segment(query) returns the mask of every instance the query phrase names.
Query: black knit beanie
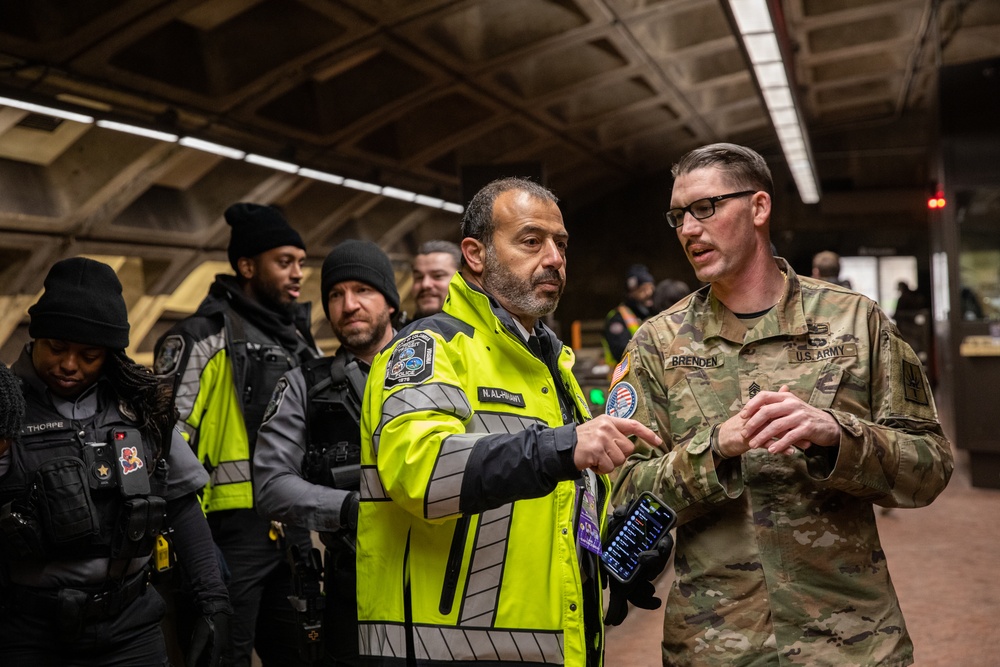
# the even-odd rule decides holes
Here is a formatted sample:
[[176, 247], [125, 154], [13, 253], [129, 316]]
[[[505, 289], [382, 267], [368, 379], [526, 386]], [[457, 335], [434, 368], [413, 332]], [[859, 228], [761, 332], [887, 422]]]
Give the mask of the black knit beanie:
[[630, 290], [634, 289], [640, 285], [647, 283], [654, 283], [655, 281], [652, 275], [646, 266], [641, 264], [634, 264], [630, 266], [626, 275], [626, 289]]
[[53, 265], [44, 281], [44, 292], [37, 302], [29, 308], [29, 335], [34, 339], [47, 338], [109, 348], [113, 350], [124, 350], [129, 345], [129, 325], [126, 305], [122, 293], [122, 286], [114, 270], [106, 264], [82, 257], [76, 257], [62, 260]]
[[329, 293], [332, 286], [342, 281], [355, 280], [370, 285], [383, 294], [388, 304], [398, 311], [400, 302], [395, 282], [395, 276], [389, 257], [372, 241], [347, 240], [335, 247], [323, 261], [321, 276], [321, 294], [324, 311], [329, 318]]
[[25, 405], [19, 379], [4, 365], [0, 362], [0, 439], [11, 440], [18, 436], [22, 423]]
[[232, 229], [230, 242], [228, 248], [228, 256], [231, 266], [236, 270], [239, 257], [253, 257], [268, 250], [283, 246], [294, 246], [305, 250], [305, 245], [299, 233], [292, 228], [278, 210], [272, 207], [249, 203], [237, 203], [228, 207], [224, 214], [225, 219]]

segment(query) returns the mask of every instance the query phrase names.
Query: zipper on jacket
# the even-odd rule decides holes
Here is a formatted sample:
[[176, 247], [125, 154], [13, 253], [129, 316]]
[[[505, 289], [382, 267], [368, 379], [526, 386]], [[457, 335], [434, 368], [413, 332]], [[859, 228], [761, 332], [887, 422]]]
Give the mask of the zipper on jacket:
[[447, 562], [445, 576], [442, 588], [442, 595], [438, 610], [444, 615], [450, 614], [452, 610], [462, 563], [467, 533], [470, 520], [468, 516], [461, 516], [457, 522]]

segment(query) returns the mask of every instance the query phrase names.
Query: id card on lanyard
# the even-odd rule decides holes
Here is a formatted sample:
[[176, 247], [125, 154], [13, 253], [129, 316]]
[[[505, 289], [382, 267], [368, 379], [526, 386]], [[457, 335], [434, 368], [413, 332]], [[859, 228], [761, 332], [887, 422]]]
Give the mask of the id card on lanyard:
[[579, 505], [580, 509], [577, 530], [577, 541], [580, 546], [598, 556], [601, 554], [601, 547], [600, 522], [598, 517], [597, 498], [597, 481], [595, 473], [589, 469], [585, 471], [583, 487], [578, 486], [578, 491], [581, 495]]

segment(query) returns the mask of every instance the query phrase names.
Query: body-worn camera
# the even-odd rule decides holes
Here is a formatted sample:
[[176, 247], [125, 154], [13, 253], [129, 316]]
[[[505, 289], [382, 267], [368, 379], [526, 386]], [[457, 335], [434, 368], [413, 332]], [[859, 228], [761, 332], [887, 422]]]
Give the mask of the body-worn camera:
[[117, 487], [125, 498], [148, 495], [150, 491], [149, 475], [150, 471], [146, 469], [147, 461], [140, 433], [137, 429], [127, 428], [114, 428], [109, 433], [106, 443], [87, 443], [83, 453], [88, 472], [89, 485], [92, 490], [103, 490]]

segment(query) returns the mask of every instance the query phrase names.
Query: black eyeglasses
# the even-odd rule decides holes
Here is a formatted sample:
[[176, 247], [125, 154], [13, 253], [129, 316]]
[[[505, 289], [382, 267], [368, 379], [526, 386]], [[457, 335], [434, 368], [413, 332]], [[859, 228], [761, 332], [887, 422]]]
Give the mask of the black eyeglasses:
[[704, 220], [714, 215], [716, 211], [716, 203], [727, 199], [755, 194], [756, 190], [731, 193], [697, 200], [687, 206], [678, 208], [671, 209], [664, 213], [666, 220], [670, 227], [677, 228], [682, 225], [685, 213], [690, 213], [696, 220]]

